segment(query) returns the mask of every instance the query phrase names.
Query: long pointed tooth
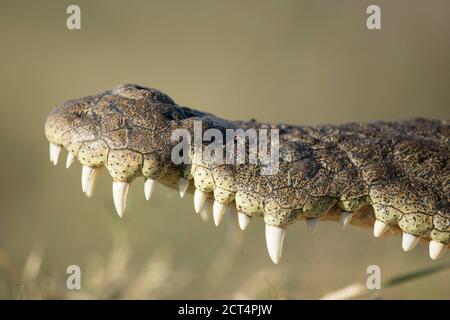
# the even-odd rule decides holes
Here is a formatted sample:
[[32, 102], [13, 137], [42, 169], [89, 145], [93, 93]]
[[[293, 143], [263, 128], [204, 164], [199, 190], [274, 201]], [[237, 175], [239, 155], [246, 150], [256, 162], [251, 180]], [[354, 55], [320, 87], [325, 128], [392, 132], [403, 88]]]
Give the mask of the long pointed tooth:
[[416, 246], [420, 239], [418, 237], [408, 233], [404, 232], [403, 234], [402, 243], [402, 247], [405, 252], [411, 251], [415, 246]]
[[214, 201], [213, 208], [213, 217], [215, 225], [218, 226], [222, 220], [227, 208], [227, 206], [223, 204], [218, 202], [219, 201]]
[[238, 218], [239, 226], [241, 230], [245, 230], [249, 224], [251, 220], [251, 216], [249, 216], [241, 212], [238, 212]]
[[74, 163], [75, 157], [70, 151], [67, 156], [66, 164], [66, 168], [68, 168]]
[[53, 143], [50, 143], [49, 146], [49, 152], [50, 158], [50, 162], [53, 163]]
[[57, 165], [59, 157], [59, 156], [62, 146], [52, 143], [50, 145], [50, 149], [51, 157], [50, 155], [51, 160], [55, 166], [56, 165]]
[[149, 201], [153, 192], [154, 186], [154, 180], [152, 179], [146, 179], [144, 185], [144, 190], [145, 198], [148, 202]]
[[87, 197], [91, 197], [92, 196], [95, 185], [96, 179], [97, 176], [100, 171], [100, 168], [95, 168], [90, 175], [87, 183], [87, 187], [85, 192]]
[[308, 218], [306, 221], [308, 229], [312, 232], [314, 232], [316, 229], [320, 220], [319, 218]]
[[113, 185], [113, 197], [116, 210], [119, 216], [122, 217], [126, 207], [126, 200], [128, 192], [129, 187], [129, 183], [125, 182], [115, 182], [114, 180]]
[[185, 195], [188, 189], [189, 185], [189, 180], [185, 179], [184, 177], [180, 177], [178, 183], [179, 193], [181, 198], [183, 198]]
[[196, 213], [200, 213], [205, 203], [207, 198], [207, 194], [197, 189], [196, 188], [194, 195], [194, 209]]
[[94, 172], [95, 168], [90, 167], [86, 166], [83, 165], [82, 170], [81, 185], [82, 183], [82, 190], [85, 194], [87, 192], [89, 184], [89, 181]]
[[350, 222], [352, 218], [353, 214], [353, 213], [344, 211], [344, 212], [341, 213], [340, 218], [340, 222], [343, 228], [345, 228]]
[[241, 240], [242, 238], [242, 232], [240, 228], [238, 221], [237, 212], [235, 208], [233, 207], [227, 207], [226, 212], [227, 220], [229, 227], [229, 231], [228, 233], [232, 241], [237, 242]]
[[386, 233], [389, 228], [389, 225], [384, 222], [379, 220], [375, 220], [374, 226], [373, 233], [376, 238], [378, 238], [382, 236]]
[[200, 213], [200, 217], [203, 222], [207, 222], [210, 218], [212, 207], [212, 201], [208, 199], [205, 204]]
[[266, 243], [269, 255], [272, 261], [276, 264], [278, 264], [281, 258], [283, 245], [286, 230], [287, 229], [269, 225], [266, 224], [265, 232], [266, 238]]
[[443, 243], [432, 240], [429, 244], [429, 254], [431, 259], [434, 260], [440, 259], [444, 254], [447, 249], [447, 245]]

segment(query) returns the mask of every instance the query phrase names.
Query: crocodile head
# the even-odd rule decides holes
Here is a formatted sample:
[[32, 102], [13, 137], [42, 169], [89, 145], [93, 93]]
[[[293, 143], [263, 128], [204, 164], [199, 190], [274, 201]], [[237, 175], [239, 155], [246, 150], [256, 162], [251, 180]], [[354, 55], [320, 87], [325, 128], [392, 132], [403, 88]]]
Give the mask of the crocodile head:
[[[266, 241], [270, 257], [276, 264], [280, 260], [286, 228], [293, 222], [303, 220], [313, 229], [319, 221], [339, 221], [345, 226], [349, 224], [372, 228], [375, 237], [381, 237], [387, 233], [402, 234], [402, 249], [409, 251], [421, 240], [429, 242], [430, 256], [433, 260], [441, 257], [450, 243], [450, 213], [449, 200], [450, 188], [449, 145], [450, 127], [448, 122], [422, 119], [400, 122], [355, 123], [336, 126], [303, 127], [259, 123], [255, 121], [229, 121], [201, 112], [177, 105], [171, 98], [158, 90], [127, 84], [101, 94], [68, 101], [53, 110], [46, 119], [45, 132], [50, 144], [50, 159], [56, 166], [62, 146], [68, 150], [67, 167], [77, 158], [82, 165], [82, 188], [88, 197], [93, 193], [96, 177], [102, 167], [106, 167], [113, 180], [113, 199], [119, 216], [124, 214], [129, 184], [138, 177], [144, 177], [145, 198], [150, 198], [155, 180], [178, 190], [182, 198], [186, 192], [194, 192], [194, 210], [199, 213], [205, 211], [205, 204], [213, 201], [212, 212], [217, 226], [227, 212], [238, 221], [240, 228], [244, 230], [253, 217], [262, 217], [266, 224]], [[230, 129], [234, 133], [221, 142], [237, 151], [241, 140], [248, 147], [253, 138], [261, 141], [261, 134], [271, 130], [276, 131], [276, 143], [277, 169], [269, 174], [263, 173], [268, 158], [252, 157], [261, 153], [261, 149], [245, 148], [243, 161], [238, 161], [238, 152], [231, 155], [231, 161], [224, 162], [224, 157], [198, 157], [212, 145], [211, 141], [218, 142], [220, 134], [227, 135]], [[188, 133], [188, 148], [177, 149], [180, 141], [174, 131]], [[199, 122], [201, 135], [211, 129], [208, 139], [195, 140], [196, 126]], [[174, 150], [180, 151], [189, 161], [174, 161]], [[269, 145], [273, 146], [275, 136], [271, 136]], [[259, 142], [258, 148], [266, 143]]]

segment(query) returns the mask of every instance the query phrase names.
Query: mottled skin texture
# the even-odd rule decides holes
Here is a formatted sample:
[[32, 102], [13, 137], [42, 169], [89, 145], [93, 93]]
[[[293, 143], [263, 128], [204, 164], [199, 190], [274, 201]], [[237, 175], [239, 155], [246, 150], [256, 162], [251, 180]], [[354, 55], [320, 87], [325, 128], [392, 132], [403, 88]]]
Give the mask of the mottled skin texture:
[[[449, 122], [422, 119], [400, 122], [353, 123], [342, 125], [327, 125], [314, 127], [259, 123], [255, 121], [229, 121], [184, 107], [179, 106], [170, 98], [160, 91], [135, 85], [124, 85], [101, 94], [69, 101], [54, 109], [48, 117], [45, 129], [49, 141], [63, 146], [76, 156], [83, 165], [94, 167], [106, 166], [114, 181], [130, 182], [140, 176], [154, 179], [175, 188], [180, 175], [192, 181], [190, 191], [195, 187], [210, 194], [217, 201], [235, 206], [239, 211], [252, 216], [263, 216], [267, 224], [284, 227], [300, 219], [319, 217], [323, 220], [338, 220], [340, 211], [355, 212], [350, 224], [372, 227], [375, 218], [389, 224], [392, 232], [407, 232], [426, 240], [435, 240], [446, 244], [450, 242], [450, 217], [449, 200], [450, 188], [449, 145], [450, 129]], [[204, 162], [191, 165], [174, 165], [171, 159], [171, 149], [179, 141], [170, 141], [173, 129], [184, 128], [193, 132], [193, 120], [202, 120], [204, 129], [215, 128], [223, 131], [227, 128], [278, 128], [280, 132], [280, 163], [278, 173], [269, 177], [260, 175], [261, 164], [219, 165]]]

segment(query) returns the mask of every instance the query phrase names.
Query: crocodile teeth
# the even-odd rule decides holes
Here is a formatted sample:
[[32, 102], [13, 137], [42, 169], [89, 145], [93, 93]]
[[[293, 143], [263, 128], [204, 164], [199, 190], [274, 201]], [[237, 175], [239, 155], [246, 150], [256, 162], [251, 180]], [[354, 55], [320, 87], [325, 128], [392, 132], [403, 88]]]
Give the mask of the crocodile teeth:
[[68, 168], [73, 164], [75, 160], [75, 157], [70, 151], [67, 156], [66, 164], [66, 168]]
[[281, 258], [284, 238], [286, 229], [266, 224], [265, 231], [266, 239], [266, 243], [269, 255], [274, 264], [278, 264]]
[[96, 179], [97, 176], [100, 171], [100, 169], [98, 168], [94, 168], [90, 176], [87, 183], [87, 187], [85, 192], [87, 197], [91, 197], [92, 196], [95, 185]]
[[186, 179], [182, 177], [180, 177], [178, 183], [179, 193], [181, 198], [183, 198], [185, 195], [189, 186], [189, 180]]
[[340, 216], [340, 222], [343, 228], [345, 228], [350, 222], [352, 218], [353, 214], [354, 213], [348, 212], [342, 212]]
[[226, 214], [229, 227], [229, 235], [232, 240], [236, 242], [240, 241], [242, 236], [242, 233], [240, 227], [238, 224], [237, 212], [235, 208], [227, 207]]
[[239, 226], [241, 230], [245, 230], [249, 224], [251, 220], [251, 216], [249, 216], [241, 212], [238, 212], [238, 218]]
[[83, 192], [86, 193], [88, 189], [90, 184], [92, 183], [91, 181], [94, 175], [94, 173], [96, 169], [91, 167], [85, 166], [83, 166], [82, 169], [81, 183]]
[[319, 218], [308, 218], [306, 221], [308, 229], [312, 232], [314, 232], [317, 227], [320, 220]]
[[148, 202], [149, 201], [153, 192], [154, 186], [154, 180], [152, 179], [146, 179], [144, 185], [144, 190], [145, 198]]
[[129, 187], [129, 183], [125, 182], [113, 182], [113, 197], [116, 210], [119, 216], [122, 217], [126, 207], [126, 200]]
[[222, 220], [227, 208], [227, 206], [223, 204], [218, 202], [219, 201], [214, 201], [213, 208], [213, 217], [215, 225], [218, 226]]
[[60, 152], [62, 147], [59, 145], [52, 143], [50, 143], [50, 157], [51, 163], [52, 161], [54, 165], [57, 165], [59, 157]]
[[411, 251], [418, 243], [420, 239], [417, 237], [411, 234], [403, 232], [402, 245], [402, 247], [405, 252]]
[[197, 189], [196, 188], [194, 195], [194, 209], [196, 213], [200, 213], [205, 203], [207, 198], [207, 194]]
[[376, 238], [378, 238], [382, 236], [386, 233], [389, 228], [389, 225], [382, 221], [378, 220], [376, 220], [374, 224], [374, 226], [373, 233]]
[[52, 145], [54, 144], [50, 143], [49, 146], [49, 150], [50, 162], [53, 163], [53, 147]]
[[429, 253], [430, 257], [432, 260], [436, 260], [442, 257], [445, 252], [448, 246], [443, 243], [432, 240], [429, 244]]
[[210, 216], [211, 209], [212, 205], [210, 200], [207, 200], [205, 204], [200, 213], [200, 217], [203, 222], [207, 222], [209, 220]]

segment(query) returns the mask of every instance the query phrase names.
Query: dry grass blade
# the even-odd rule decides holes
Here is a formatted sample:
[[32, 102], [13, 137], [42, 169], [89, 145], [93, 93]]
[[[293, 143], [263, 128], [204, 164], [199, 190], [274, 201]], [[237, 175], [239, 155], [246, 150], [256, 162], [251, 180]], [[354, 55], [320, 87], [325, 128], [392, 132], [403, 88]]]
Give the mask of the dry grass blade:
[[403, 283], [415, 280], [422, 277], [434, 274], [435, 273], [448, 269], [450, 269], [450, 263], [446, 263], [423, 269], [418, 270], [413, 272], [402, 275], [397, 276], [392, 278], [385, 283], [383, 287], [383, 288], [387, 288], [402, 284]]
[[[377, 291], [377, 298], [383, 289], [389, 288], [425, 277], [450, 268], [450, 263], [445, 263], [437, 266], [430, 267], [422, 269], [412, 272], [395, 276], [385, 282], [381, 290]], [[373, 290], [369, 290], [364, 284], [358, 283], [354, 283], [343, 288], [329, 293], [323, 296], [320, 300], [343, 300], [360, 298], [368, 295], [375, 292]]]

